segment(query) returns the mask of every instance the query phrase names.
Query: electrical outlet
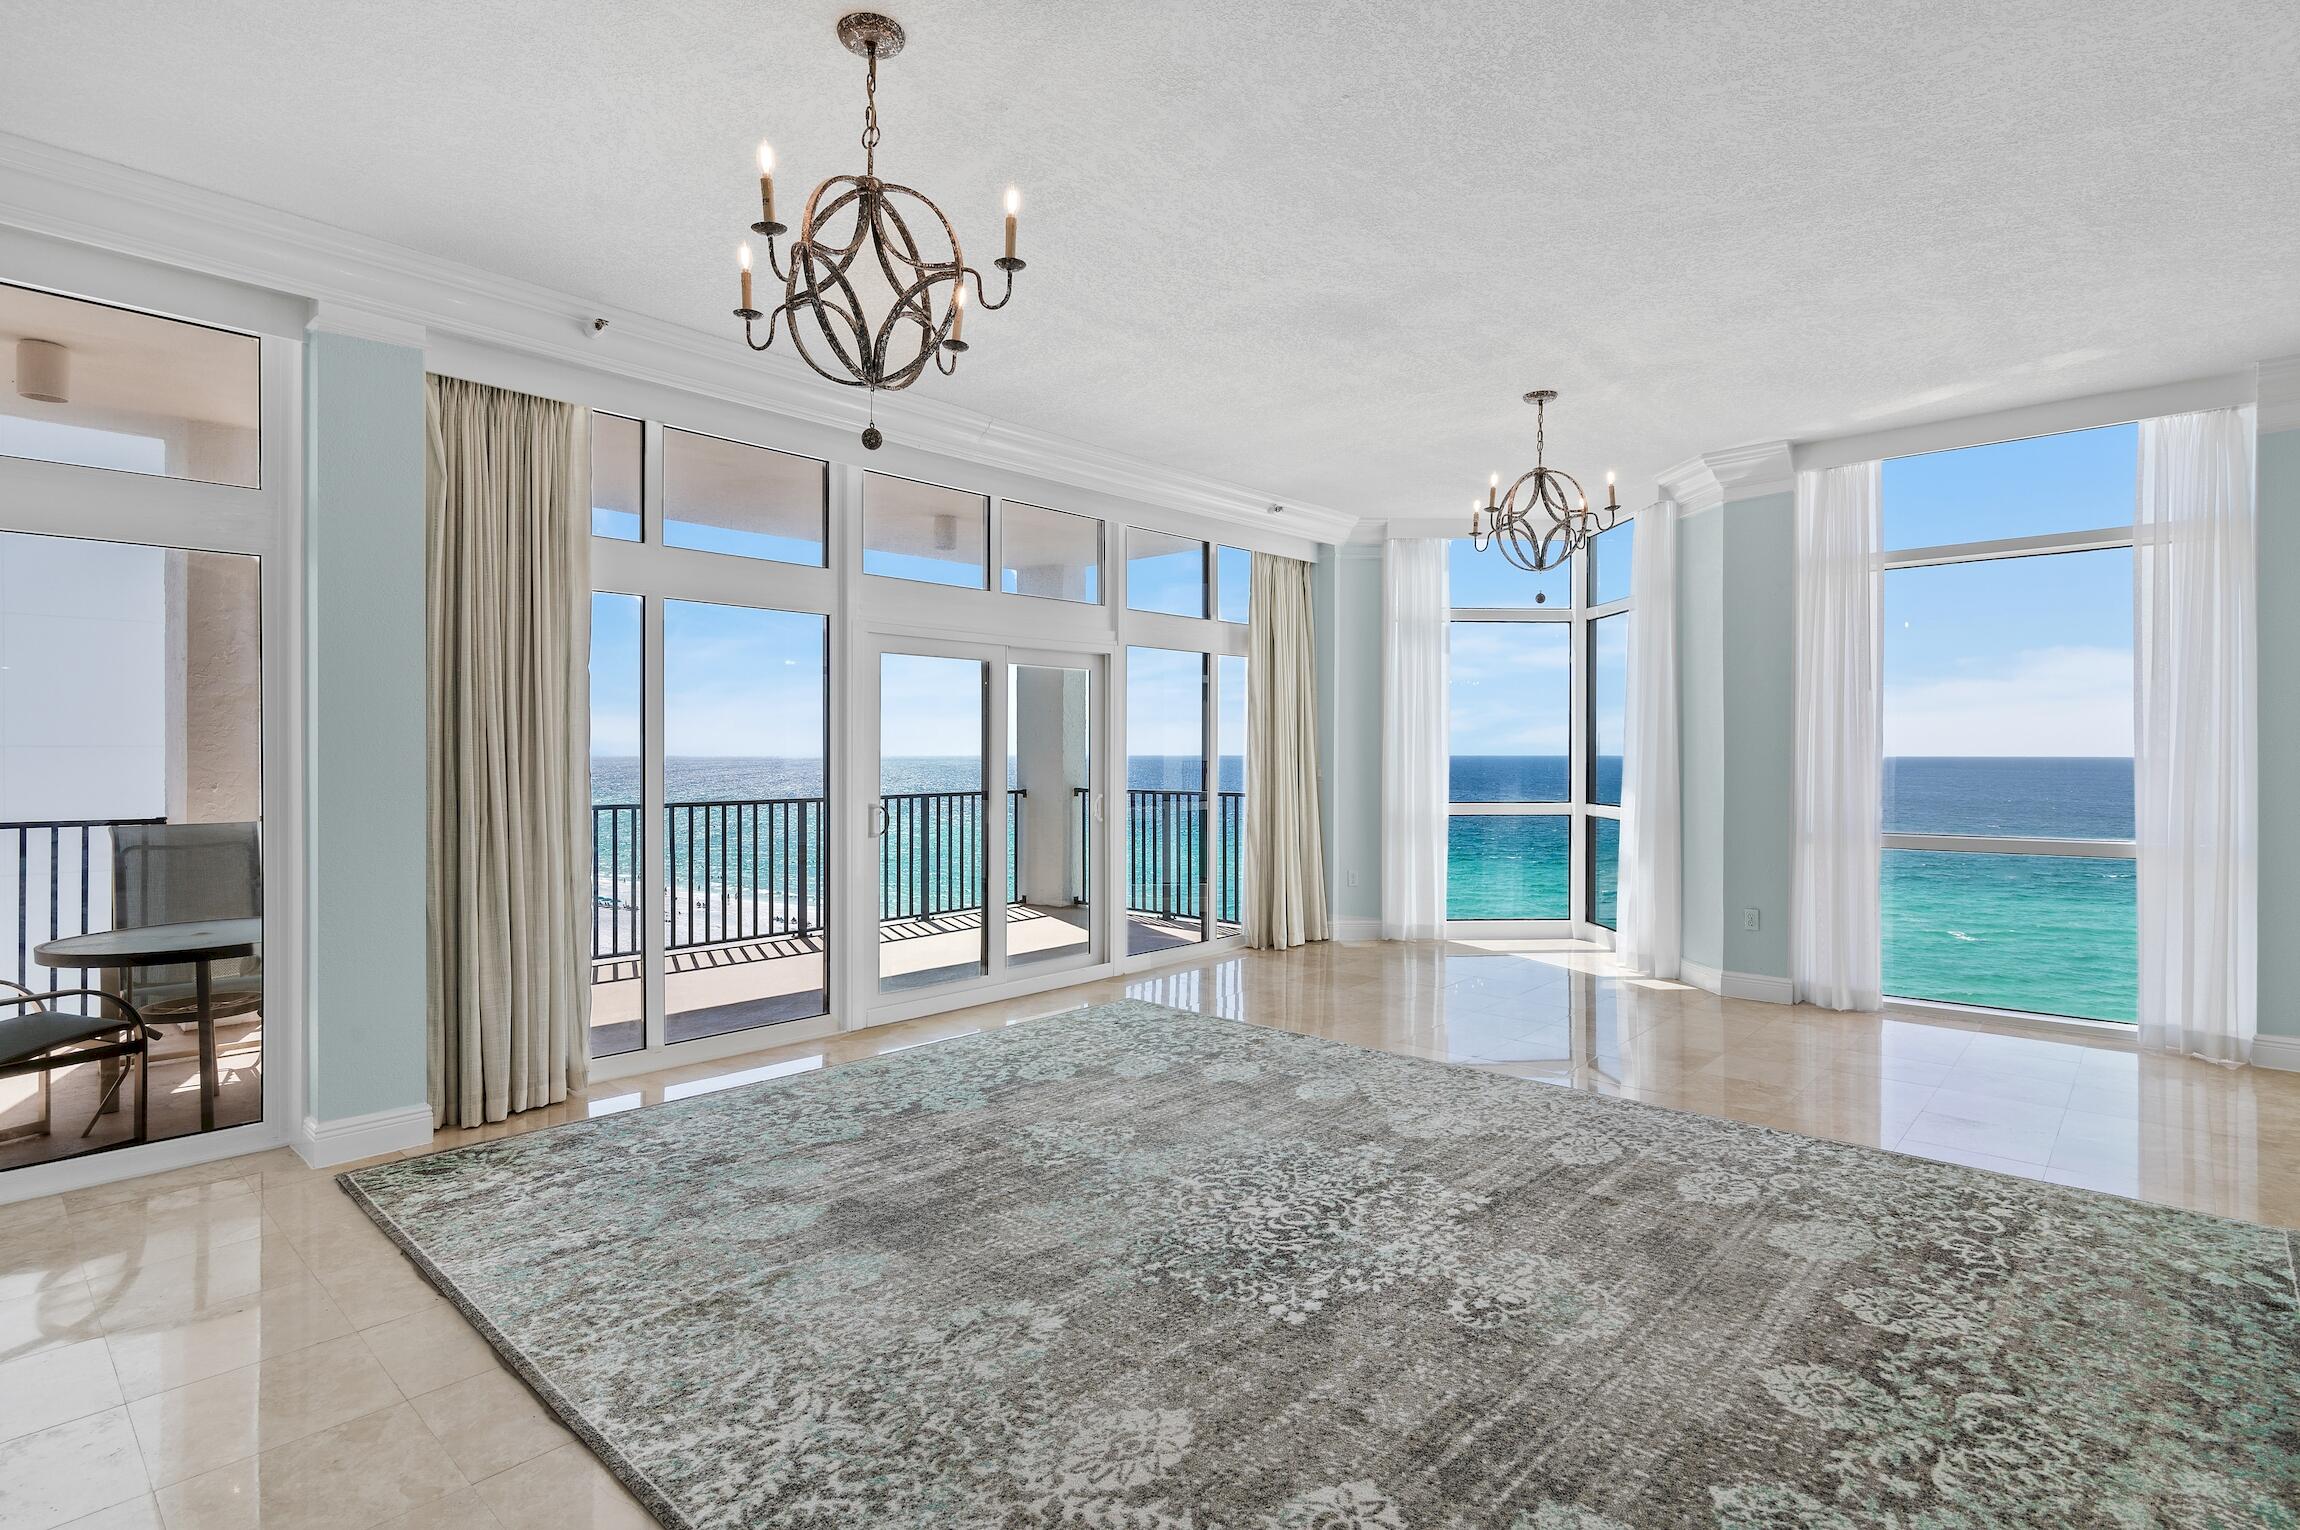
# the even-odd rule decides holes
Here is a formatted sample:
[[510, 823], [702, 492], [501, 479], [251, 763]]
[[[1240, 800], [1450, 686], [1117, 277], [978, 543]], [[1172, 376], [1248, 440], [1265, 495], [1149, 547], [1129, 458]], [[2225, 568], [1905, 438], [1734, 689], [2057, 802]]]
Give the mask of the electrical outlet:
[[1746, 931], [1758, 931], [1761, 925], [1760, 910], [1755, 906], [1744, 908], [1743, 915], [1744, 927]]
[[1346, 886], [1353, 888], [1359, 887], [1359, 872], [1353, 869], [1345, 872]]

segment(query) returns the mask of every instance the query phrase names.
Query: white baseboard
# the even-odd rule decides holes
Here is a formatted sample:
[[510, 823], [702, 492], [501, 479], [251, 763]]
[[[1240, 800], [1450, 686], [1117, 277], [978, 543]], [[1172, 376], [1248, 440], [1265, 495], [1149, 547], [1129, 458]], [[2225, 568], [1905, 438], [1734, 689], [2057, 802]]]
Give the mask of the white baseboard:
[[1379, 918], [1360, 918], [1334, 918], [1329, 921], [1331, 939], [1337, 942], [1356, 942], [1375, 941], [1381, 939], [1381, 922]]
[[1723, 973], [1722, 996], [1782, 1005], [1795, 1004], [1794, 984], [1788, 978], [1728, 971]]
[[323, 1122], [307, 1116], [293, 1147], [301, 1158], [313, 1168], [323, 1168], [430, 1144], [434, 1131], [434, 1116], [429, 1104], [418, 1104]]
[[1680, 980], [1706, 991], [1721, 996], [1791, 1006], [1795, 1001], [1793, 982], [1785, 978], [1724, 970], [1688, 959], [1680, 959]]
[[2252, 1044], [2251, 1061], [2255, 1066], [2286, 1071], [2300, 1071], [2300, 1038], [2256, 1035]]

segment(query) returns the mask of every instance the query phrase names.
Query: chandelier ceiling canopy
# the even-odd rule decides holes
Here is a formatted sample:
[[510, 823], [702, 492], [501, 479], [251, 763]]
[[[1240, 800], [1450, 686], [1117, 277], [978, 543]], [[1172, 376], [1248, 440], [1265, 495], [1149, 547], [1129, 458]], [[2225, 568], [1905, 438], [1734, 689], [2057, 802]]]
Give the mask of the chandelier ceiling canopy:
[[[1014, 275], [1027, 264], [1015, 255], [1019, 195], [1011, 186], [1006, 193], [1003, 255], [992, 263], [1006, 277], [998, 300], [989, 301], [980, 271], [967, 265], [955, 227], [934, 201], [912, 188], [880, 179], [874, 159], [881, 137], [876, 108], [878, 64], [902, 52], [907, 38], [898, 22], [877, 13], [854, 11], [837, 22], [837, 36], [847, 48], [867, 60], [862, 174], [830, 176], [808, 195], [785, 270], [775, 242], [788, 228], [776, 219], [771, 147], [759, 145], [760, 218], [750, 229], [766, 239], [767, 270], [783, 288], [781, 300], [764, 312], [754, 305], [751, 247], [741, 246], [741, 318], [750, 349], [768, 350], [786, 318], [792, 344], [810, 368], [833, 383], [867, 389], [872, 408], [862, 444], [876, 450], [884, 439], [875, 424], [875, 393], [907, 388], [931, 366], [949, 376], [969, 346], [962, 336], [967, 307], [996, 311], [1010, 301]], [[964, 287], [969, 276], [975, 284], [971, 305]]]
[[1579, 481], [1566, 471], [1546, 467], [1545, 406], [1559, 395], [1553, 389], [1538, 389], [1524, 395], [1524, 400], [1536, 406], [1536, 466], [1515, 480], [1505, 493], [1500, 492], [1498, 472], [1490, 480], [1486, 502], [1473, 505], [1471, 540], [1477, 552], [1497, 545], [1506, 561], [1528, 572], [1542, 572], [1563, 564], [1595, 536], [1614, 527], [1620, 514], [1613, 473], [1608, 472], [1605, 505], [1592, 509]]

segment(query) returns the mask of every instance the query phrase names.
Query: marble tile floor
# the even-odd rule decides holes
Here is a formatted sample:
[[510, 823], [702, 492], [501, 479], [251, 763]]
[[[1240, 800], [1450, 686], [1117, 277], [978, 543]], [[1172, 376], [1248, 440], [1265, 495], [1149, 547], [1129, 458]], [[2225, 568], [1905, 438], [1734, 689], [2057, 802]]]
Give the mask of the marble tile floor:
[[[0, 1530], [210, 1530], [215, 1527], [321, 1530], [603, 1530], [652, 1522], [331, 1183], [284, 1149], [0, 1208]], [[1614, 975], [1606, 954], [1566, 941], [1324, 946], [1287, 953], [1226, 953], [1154, 975], [1108, 980], [887, 1027], [599, 1084], [584, 1096], [486, 1129], [442, 1132], [426, 1152], [919, 1045], [1123, 995], [1578, 1088], [2285, 1226], [2300, 1226], [2300, 1076], [2135, 1055], [2120, 1033], [1907, 1009], [1854, 1017], [1745, 1002]]]

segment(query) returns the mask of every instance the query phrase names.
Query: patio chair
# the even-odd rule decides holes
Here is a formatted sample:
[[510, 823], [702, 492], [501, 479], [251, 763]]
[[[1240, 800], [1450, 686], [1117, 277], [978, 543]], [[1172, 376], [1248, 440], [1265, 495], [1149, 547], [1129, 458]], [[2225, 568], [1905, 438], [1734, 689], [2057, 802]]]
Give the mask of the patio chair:
[[[132, 1059], [137, 1081], [133, 1141], [147, 1140], [149, 1096], [149, 1042], [153, 1035], [134, 1004], [103, 990], [91, 988], [65, 989], [36, 994], [19, 984], [0, 979], [0, 987], [15, 992], [0, 995], [0, 1011], [40, 1005], [0, 1017], [0, 1079], [38, 1075], [40, 1112], [37, 1124], [9, 1132], [10, 1138], [51, 1134], [50, 1075], [57, 1070], [86, 1063]], [[44, 1007], [52, 1000], [90, 996], [121, 1011], [113, 1017], [69, 1013]], [[124, 1069], [113, 1077], [80, 1137], [87, 1137], [126, 1077]]]
[[[113, 926], [121, 929], [260, 916], [264, 908], [259, 826], [251, 822], [119, 825], [112, 830]], [[196, 1010], [196, 970], [187, 965], [143, 968], [133, 974], [132, 998], [147, 1021], [188, 1020]], [[211, 999], [213, 1013], [218, 1020], [261, 1010], [263, 993], [261, 956], [214, 964]]]

